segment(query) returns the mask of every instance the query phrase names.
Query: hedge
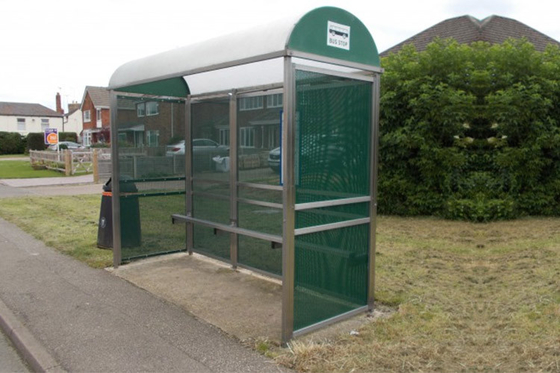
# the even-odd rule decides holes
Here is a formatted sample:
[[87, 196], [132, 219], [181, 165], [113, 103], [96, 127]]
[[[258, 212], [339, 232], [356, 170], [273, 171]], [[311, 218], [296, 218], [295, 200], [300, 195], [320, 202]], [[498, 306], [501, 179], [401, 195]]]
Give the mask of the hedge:
[[463, 46], [452, 40], [436, 40], [422, 52], [417, 52], [413, 46], [406, 46], [398, 53], [382, 59], [383, 68], [380, 121], [379, 213], [410, 215], [436, 215], [448, 218], [481, 221], [515, 218], [526, 215], [560, 215], [560, 85], [560, 48], [551, 45], [541, 53], [525, 40], [509, 40], [498, 46], [480, 42]]
[[23, 154], [25, 150], [26, 146], [26, 138], [22, 136], [18, 133], [4, 132], [0, 132], [0, 155], [11, 154]]

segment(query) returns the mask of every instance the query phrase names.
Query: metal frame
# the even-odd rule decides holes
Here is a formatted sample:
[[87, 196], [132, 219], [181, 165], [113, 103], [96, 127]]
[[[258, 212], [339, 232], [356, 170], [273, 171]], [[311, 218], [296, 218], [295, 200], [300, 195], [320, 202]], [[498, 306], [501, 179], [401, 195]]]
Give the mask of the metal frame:
[[[111, 142], [112, 176], [112, 218], [113, 240], [113, 267], [116, 268], [121, 264], [122, 259], [121, 236], [121, 228], [120, 221], [121, 217], [120, 210], [120, 194], [118, 146], [118, 141], [112, 141]], [[116, 109], [118, 106], [118, 96], [116, 91], [110, 91], [110, 104], [112, 109], [110, 113], [111, 117], [111, 133], [118, 134], [117, 121], [118, 114]], [[113, 140], [116, 137], [113, 134]]]
[[283, 97], [284, 114], [282, 128], [282, 149], [281, 156], [283, 179], [283, 235], [282, 258], [282, 341], [285, 343], [293, 338], [294, 320], [295, 254], [295, 182], [294, 157], [296, 112], [295, 107], [296, 102], [295, 69], [291, 57], [284, 57], [284, 87], [285, 93]]
[[[237, 112], [237, 93], [235, 90], [231, 92], [229, 105], [230, 139], [229, 155], [230, 161], [229, 187], [230, 189], [230, 223], [231, 227], [238, 227], [238, 188], [237, 184], [238, 176], [238, 135]], [[230, 258], [232, 266], [235, 269], [238, 265], [238, 237], [237, 232], [232, 231], [230, 235]]]

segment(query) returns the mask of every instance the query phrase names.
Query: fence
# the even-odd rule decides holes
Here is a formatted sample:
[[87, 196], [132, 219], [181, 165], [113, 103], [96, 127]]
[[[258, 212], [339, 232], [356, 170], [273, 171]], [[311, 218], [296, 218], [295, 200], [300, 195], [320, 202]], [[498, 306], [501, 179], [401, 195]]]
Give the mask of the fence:
[[45, 168], [58, 171], [63, 172], [68, 176], [84, 173], [93, 173], [95, 182], [99, 182], [99, 169], [98, 165], [100, 159], [110, 158], [110, 149], [98, 149], [74, 151], [68, 149], [66, 150], [57, 152], [49, 151], [30, 151], [30, 160], [33, 168]]

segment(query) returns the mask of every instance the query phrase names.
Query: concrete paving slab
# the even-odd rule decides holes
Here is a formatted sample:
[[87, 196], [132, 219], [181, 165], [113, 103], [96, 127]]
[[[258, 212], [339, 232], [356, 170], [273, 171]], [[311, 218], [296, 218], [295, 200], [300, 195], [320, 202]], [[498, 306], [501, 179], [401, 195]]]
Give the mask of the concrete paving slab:
[[113, 273], [150, 292], [157, 295], [170, 302], [179, 306], [198, 317], [243, 341], [261, 338], [281, 343], [281, 326], [282, 298], [281, 282], [243, 269], [233, 270], [228, 264], [197, 254], [190, 256], [186, 252], [139, 261], [119, 267]]
[[93, 177], [92, 173], [87, 175], [73, 176], [65, 177], [43, 178], [36, 178], [14, 179], [0, 179], [0, 183], [9, 186], [19, 188], [26, 187], [49, 186], [80, 184], [93, 183]]

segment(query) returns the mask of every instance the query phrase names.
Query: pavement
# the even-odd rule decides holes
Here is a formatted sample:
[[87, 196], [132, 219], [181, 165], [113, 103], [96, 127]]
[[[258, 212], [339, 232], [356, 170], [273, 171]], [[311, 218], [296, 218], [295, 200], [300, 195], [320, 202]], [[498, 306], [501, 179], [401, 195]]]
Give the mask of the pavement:
[[[7, 221], [0, 219], [0, 251], [2, 255], [0, 262], [0, 326], [34, 371], [41, 372], [268, 372], [287, 371], [265, 357], [242, 345], [235, 339], [213, 326], [198, 319], [184, 309], [101, 269], [93, 269], [52, 249]], [[55, 181], [35, 179], [16, 187], [17, 182], [0, 180], [0, 196], [16, 197], [34, 194], [52, 193], [58, 188], [59, 193], [68, 193], [72, 187], [87, 192], [101, 193], [101, 184], [86, 184], [78, 183], [62, 185], [48, 184]]]

